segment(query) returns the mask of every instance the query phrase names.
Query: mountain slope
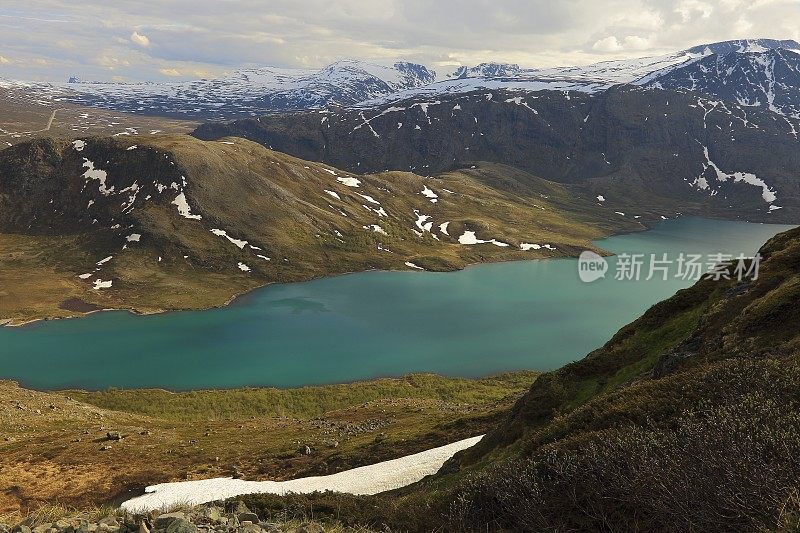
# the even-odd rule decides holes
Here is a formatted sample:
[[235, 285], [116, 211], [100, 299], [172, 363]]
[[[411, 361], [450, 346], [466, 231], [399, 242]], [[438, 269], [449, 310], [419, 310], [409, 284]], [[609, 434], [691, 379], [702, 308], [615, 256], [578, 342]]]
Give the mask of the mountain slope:
[[[461, 519], [503, 523], [507, 527], [524, 518], [511, 516], [505, 507], [486, 508], [485, 499], [513, 463], [518, 473], [502, 481], [508, 491], [520, 490], [516, 502], [539, 510], [532, 522], [542, 526], [598, 528], [604, 519], [622, 529], [657, 530], [667, 527], [693, 531], [776, 528], [784, 513], [800, 511], [792, 493], [798, 490], [800, 419], [796, 414], [800, 399], [800, 316], [793, 306], [800, 277], [800, 229], [773, 237], [761, 250], [762, 259], [757, 280], [705, 280], [648, 310], [639, 320], [623, 328], [605, 346], [579, 361], [538, 379], [528, 394], [516, 405], [508, 419], [477, 446], [460, 457], [461, 466], [484, 464], [489, 458], [516, 457], [493, 474], [469, 481], [455, 514]], [[537, 479], [546, 484], [536, 488]]]
[[489, 164], [427, 178], [404, 172], [359, 175], [287, 156], [239, 138], [206, 143], [185, 135], [144, 137], [91, 138], [72, 142], [47, 139], [20, 144], [0, 152], [0, 231], [3, 297], [2, 319], [20, 322], [42, 317], [69, 316], [101, 308], [125, 308], [144, 312], [223, 305], [238, 293], [272, 282], [305, 280], [335, 273], [374, 269], [453, 270], [475, 262], [576, 255], [594, 239], [615, 231], [641, 229], [636, 221], [608, 220], [608, 209], [575, 197], [564, 187], [509, 168]]
[[757, 279], [751, 275], [737, 281], [733, 264], [727, 268], [732, 279], [706, 279], [649, 309], [642, 317], [621, 329], [606, 345], [579, 361], [539, 377], [506, 418], [474, 447], [459, 453], [434, 476], [390, 494], [367, 498], [347, 496], [289, 497], [249, 496], [244, 501], [265, 516], [282, 508], [296, 508], [298, 513], [324, 509], [351, 525], [421, 531], [705, 531], [794, 531], [800, 521], [800, 415], [800, 315], [795, 306], [800, 284], [800, 228], [775, 236], [762, 249]]
[[207, 140], [235, 134], [302, 158], [321, 161], [352, 170], [409, 169], [418, 172], [437, 172], [453, 166], [483, 160], [511, 165], [555, 181], [577, 183], [590, 197], [603, 196], [618, 212], [630, 213], [683, 211], [732, 218], [741, 217], [753, 220], [792, 221], [800, 218], [797, 182], [800, 177], [799, 120], [760, 110], [672, 91], [617, 88], [592, 96], [580, 93], [483, 91], [428, 100], [412, 99], [368, 110], [348, 110], [337, 108], [315, 112], [272, 115], [223, 124], [211, 123], [200, 126], [193, 135]]
[[784, 115], [800, 119], [800, 50], [768, 49], [762, 51], [745, 53], [735, 52], [722, 55], [713, 54], [650, 79], [645, 85], [660, 88], [689, 91], [724, 100], [734, 102], [746, 107], [759, 107]]

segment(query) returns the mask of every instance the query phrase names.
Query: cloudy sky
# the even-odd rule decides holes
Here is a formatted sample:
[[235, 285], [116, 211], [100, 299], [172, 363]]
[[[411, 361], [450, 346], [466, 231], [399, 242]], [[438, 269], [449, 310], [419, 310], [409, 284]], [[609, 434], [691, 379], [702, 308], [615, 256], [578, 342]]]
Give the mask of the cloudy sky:
[[281, 0], [2, 0], [0, 7], [0, 77], [33, 80], [63, 81], [71, 75], [91, 80], [175, 80], [216, 76], [242, 67], [269, 66], [318, 68], [342, 58], [368, 59], [383, 63], [401, 59], [425, 63], [441, 74], [451, 72], [457, 65], [493, 61], [518, 63], [523, 66], [549, 66], [592, 63], [600, 60], [657, 54], [721, 40], [755, 37], [800, 39], [800, 0]]

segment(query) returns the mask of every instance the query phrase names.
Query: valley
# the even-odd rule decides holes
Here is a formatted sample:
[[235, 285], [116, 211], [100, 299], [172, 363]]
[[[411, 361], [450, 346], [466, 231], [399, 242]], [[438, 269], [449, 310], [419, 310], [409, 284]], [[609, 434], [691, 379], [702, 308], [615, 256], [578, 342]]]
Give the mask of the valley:
[[[237, 58], [211, 76], [193, 62], [173, 69], [167, 34], [188, 28], [157, 22], [117, 31], [113, 46], [130, 49], [118, 59], [99, 49], [90, 66], [106, 80], [18, 81], [0, 77], [0, 533], [248, 533], [348, 531], [796, 531], [800, 523], [799, 316], [800, 252], [800, 43], [792, 39], [744, 39], [677, 47], [645, 57], [621, 59], [625, 47], [652, 49], [648, 38], [610, 34], [574, 48], [595, 61], [576, 66], [530, 68], [502, 62], [465, 63], [461, 56], [440, 54], [446, 73], [407, 59], [366, 60], [285, 54], [274, 68]], [[286, 481], [273, 494], [247, 494], [197, 507], [171, 499], [169, 508], [155, 509], [160, 494], [149, 494], [147, 515], [119, 505], [155, 484], [204, 480], [203, 503], [230, 496], [219, 487], [250, 481]], [[286, 43], [265, 31], [292, 24], [288, 18], [255, 19], [258, 41], [281, 51]], [[331, 473], [350, 479], [340, 492], [291, 493], [286, 487], [327, 488]], [[128, 81], [122, 73], [147, 63], [159, 81]], [[373, 29], [399, 50], [402, 40], [379, 26], [362, 28], [365, 42]], [[23, 62], [3, 52], [0, 69], [18, 70]], [[700, 258], [696, 277], [686, 276], [686, 254]], [[414, 473], [426, 450], [438, 460]], [[625, 275], [638, 256], [651, 263]], [[334, 44], [334, 35], [319, 25], [316, 31]], [[662, 279], [653, 268], [669, 262]], [[756, 275], [736, 278], [737, 267]]]
[[[403, 375], [409, 372], [431, 372], [448, 376], [475, 377], [523, 369], [553, 370], [571, 362], [603, 344], [613, 333], [657, 302], [694, 283], [678, 275], [678, 255], [720, 253], [751, 256], [769, 237], [794, 227], [687, 218], [655, 222], [650, 230], [596, 240], [593, 245], [616, 255], [608, 257], [609, 270], [605, 278], [586, 284], [579, 279], [577, 261], [572, 258], [480, 264], [456, 272], [374, 271], [324, 278], [309, 282], [275, 284], [248, 293], [224, 308], [137, 316], [123, 311], [97, 313], [75, 320], [44, 321], [19, 328], [0, 328], [0, 344], [8, 348], [0, 358], [4, 376], [36, 389], [161, 388], [179, 390], [257, 386], [297, 387]], [[647, 281], [648, 265], [644, 264], [640, 280], [618, 280], [620, 253], [666, 254], [672, 262], [668, 280], [658, 277]], [[187, 360], [203, 363], [187, 366]]]

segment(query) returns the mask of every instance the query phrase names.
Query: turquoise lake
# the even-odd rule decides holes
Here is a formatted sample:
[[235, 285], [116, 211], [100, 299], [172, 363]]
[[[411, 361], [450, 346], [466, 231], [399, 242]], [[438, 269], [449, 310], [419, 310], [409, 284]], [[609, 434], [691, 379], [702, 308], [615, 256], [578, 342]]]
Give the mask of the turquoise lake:
[[[248, 294], [224, 309], [137, 316], [121, 311], [97, 313], [84, 318], [36, 323], [22, 328], [0, 328], [0, 377], [18, 380], [25, 386], [41, 389], [76, 387], [88, 389], [154, 387], [174, 389], [215, 388], [268, 385], [282, 387], [350, 381], [424, 371], [454, 376], [478, 376], [519, 369], [553, 369], [580, 358], [607, 341], [619, 329], [655, 303], [692, 284], [687, 280], [615, 281], [616, 258], [612, 256], [607, 277], [589, 284], [579, 281], [576, 259], [566, 259], [477, 265], [454, 273], [404, 272], [366, 272], [301, 283], [269, 286]], [[754, 253], [770, 236], [793, 227], [689, 218], [659, 222], [649, 231], [603, 239], [597, 245], [616, 253], [666, 254], [676, 260], [679, 253]]]

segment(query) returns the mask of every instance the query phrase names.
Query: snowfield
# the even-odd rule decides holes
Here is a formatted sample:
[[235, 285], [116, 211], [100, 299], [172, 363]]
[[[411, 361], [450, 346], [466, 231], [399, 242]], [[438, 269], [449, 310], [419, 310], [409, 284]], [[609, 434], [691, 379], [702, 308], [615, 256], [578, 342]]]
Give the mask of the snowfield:
[[178, 504], [195, 505], [246, 494], [263, 493], [283, 494], [292, 493], [310, 493], [318, 491], [331, 491], [362, 495], [370, 495], [406, 486], [438, 471], [446, 460], [458, 452], [476, 444], [483, 436], [481, 435], [407, 456], [329, 475], [303, 478], [280, 482], [272, 481], [247, 481], [230, 478], [223, 478], [158, 484], [146, 488], [145, 494], [127, 501], [121, 505], [122, 509], [132, 512], [145, 512], [169, 507]]

